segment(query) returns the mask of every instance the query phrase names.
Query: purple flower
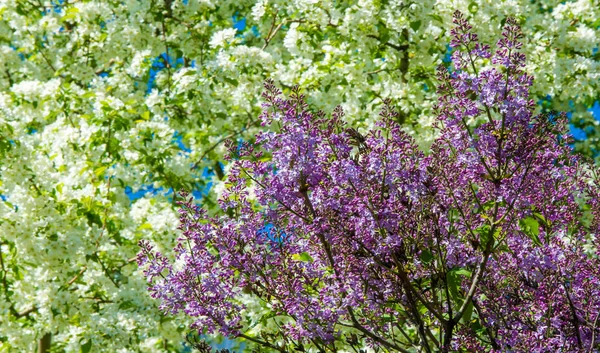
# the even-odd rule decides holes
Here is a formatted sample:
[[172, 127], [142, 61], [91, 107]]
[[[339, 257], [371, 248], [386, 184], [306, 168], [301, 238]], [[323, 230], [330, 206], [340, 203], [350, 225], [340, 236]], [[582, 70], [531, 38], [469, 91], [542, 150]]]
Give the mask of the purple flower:
[[[522, 36], [516, 20], [508, 19], [495, 53], [480, 43], [461, 13], [455, 12], [453, 38], [455, 72], [451, 75], [444, 67], [438, 73], [440, 99], [435, 108], [440, 135], [426, 156], [399, 126], [391, 101], [385, 101], [376, 129], [363, 132], [347, 127], [340, 107], [331, 116], [310, 112], [297, 86], [286, 100], [270, 80], [265, 85], [262, 121], [265, 126], [275, 123], [279, 131], [258, 134], [255, 145], [228, 143], [231, 165], [227, 189], [219, 203], [223, 213], [211, 218], [182, 192], [180, 237], [176, 252], [177, 266], [142, 240], [139, 261], [152, 285], [150, 291], [167, 313], [184, 312], [194, 319], [193, 329], [245, 339], [268, 350], [290, 351], [309, 346], [321, 351], [346, 345], [358, 350], [368, 346], [406, 353], [417, 346], [425, 352], [592, 352], [600, 348], [600, 262], [587, 251], [599, 247], [596, 239], [600, 231], [600, 183], [597, 170], [573, 156], [565, 140], [566, 116], [534, 115], [535, 106], [528, 93], [533, 78], [523, 71], [525, 57], [520, 52]], [[480, 59], [491, 58], [495, 67], [479, 70]], [[248, 334], [260, 323], [264, 328], [259, 337]], [[261, 305], [249, 305], [248, 297]], [[256, 190], [250, 199], [250, 184]]]

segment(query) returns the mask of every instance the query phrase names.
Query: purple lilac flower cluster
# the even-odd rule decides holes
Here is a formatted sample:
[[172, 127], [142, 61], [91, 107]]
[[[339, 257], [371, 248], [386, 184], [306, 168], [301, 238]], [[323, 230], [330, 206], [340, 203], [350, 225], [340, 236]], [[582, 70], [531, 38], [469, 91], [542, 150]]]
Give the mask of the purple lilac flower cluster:
[[[534, 115], [534, 101], [527, 95], [533, 78], [522, 70], [526, 61], [520, 50], [522, 37], [517, 21], [508, 19], [495, 51], [480, 43], [461, 13], [454, 13], [454, 71], [439, 67], [439, 101], [435, 108], [440, 135], [426, 156], [397, 124], [397, 114], [387, 100], [376, 128], [363, 134], [345, 125], [341, 107], [329, 117], [322, 113], [311, 113], [297, 87], [286, 100], [272, 82], [265, 83], [263, 122], [275, 131], [258, 134], [254, 144], [229, 144], [231, 161], [227, 190], [219, 202], [224, 215], [211, 218], [185, 194], [181, 207], [181, 236], [176, 251], [177, 262], [171, 263], [143, 240], [139, 263], [145, 266], [152, 296], [162, 300], [162, 308], [171, 314], [182, 311], [195, 319], [194, 329], [246, 339], [267, 349], [283, 352], [304, 351], [305, 347], [334, 352], [342, 346], [358, 350], [368, 346], [391, 352], [592, 352], [600, 350], [600, 260], [582, 248], [598, 249], [596, 237], [600, 232], [600, 187], [596, 170], [572, 156], [565, 133], [566, 118], [560, 114]], [[255, 335], [242, 296], [250, 296], [270, 311], [263, 318], [264, 332]]]

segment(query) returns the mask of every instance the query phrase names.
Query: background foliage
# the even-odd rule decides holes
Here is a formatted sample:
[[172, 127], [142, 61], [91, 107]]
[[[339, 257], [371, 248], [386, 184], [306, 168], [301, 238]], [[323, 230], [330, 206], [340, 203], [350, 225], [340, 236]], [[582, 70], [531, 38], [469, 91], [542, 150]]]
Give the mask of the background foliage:
[[457, 9], [472, 16], [475, 28], [485, 43], [496, 37], [506, 16], [518, 17], [526, 37], [524, 52], [529, 60], [527, 71], [536, 75], [533, 90], [542, 107], [573, 111], [572, 122], [588, 137], [575, 147], [589, 156], [598, 150], [598, 124], [588, 111], [598, 96], [600, 68], [598, 54], [600, 6], [597, 0], [560, 1], [404, 1], [257, 1], [163, 0], [87, 1], [3, 0], [0, 4], [0, 262], [0, 351], [32, 351], [39, 345], [70, 352], [150, 352], [180, 350], [185, 321], [164, 319], [146, 293], [146, 284], [133, 261], [139, 238], [150, 239], [164, 249], [171, 249], [178, 220], [172, 204], [172, 190], [187, 188], [201, 197], [212, 184], [217, 194], [222, 188], [219, 177], [225, 172], [220, 164], [224, 138], [249, 138], [258, 130], [259, 96], [264, 79], [272, 78], [285, 87], [297, 84], [310, 88], [309, 105], [329, 111], [340, 103], [355, 126], [369, 127], [386, 97], [391, 99], [400, 112], [399, 119], [425, 150], [434, 137], [432, 105], [435, 99], [432, 80], [436, 64], [449, 61], [449, 33], [452, 12]]

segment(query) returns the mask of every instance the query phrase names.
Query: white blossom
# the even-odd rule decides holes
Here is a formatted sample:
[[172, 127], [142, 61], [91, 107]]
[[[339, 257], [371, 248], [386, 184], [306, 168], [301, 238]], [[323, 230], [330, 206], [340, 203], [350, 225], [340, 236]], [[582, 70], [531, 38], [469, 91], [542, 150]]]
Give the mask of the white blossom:
[[210, 48], [215, 48], [224, 46], [231, 42], [234, 38], [237, 31], [235, 28], [227, 28], [229, 29], [224, 29], [213, 34], [209, 43]]

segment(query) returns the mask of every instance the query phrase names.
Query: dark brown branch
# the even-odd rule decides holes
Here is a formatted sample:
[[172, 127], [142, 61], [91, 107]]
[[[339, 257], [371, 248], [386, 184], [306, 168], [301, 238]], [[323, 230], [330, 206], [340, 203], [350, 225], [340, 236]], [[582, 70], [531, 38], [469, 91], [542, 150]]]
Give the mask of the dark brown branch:
[[38, 353], [45, 353], [49, 352], [51, 344], [51, 337], [52, 337], [50, 333], [46, 333], [39, 341], [38, 348]]
[[408, 50], [409, 46], [408, 44], [403, 44], [401, 45], [395, 44], [388, 42], [382, 42], [381, 38], [379, 36], [373, 35], [369, 34], [371, 35], [367, 35], [367, 37], [375, 39], [381, 43], [382, 44], [401, 52], [406, 52], [404, 51]]
[[34, 306], [21, 312], [17, 312], [14, 308], [14, 305], [10, 307], [12, 313], [17, 319], [28, 316], [32, 313], [36, 311], [37, 311], [37, 307]]

